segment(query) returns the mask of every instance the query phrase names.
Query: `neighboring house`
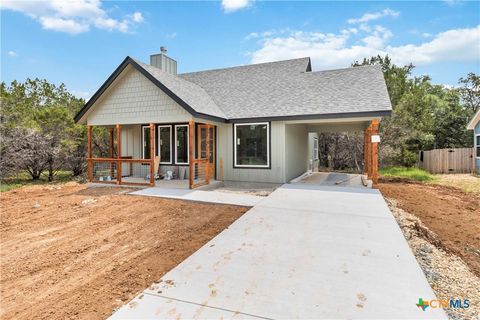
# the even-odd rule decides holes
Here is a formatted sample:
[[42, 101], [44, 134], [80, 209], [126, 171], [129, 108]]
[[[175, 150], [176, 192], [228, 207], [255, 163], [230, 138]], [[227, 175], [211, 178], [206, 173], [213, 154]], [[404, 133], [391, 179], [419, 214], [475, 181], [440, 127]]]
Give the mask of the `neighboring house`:
[[[150, 66], [128, 56], [86, 104], [75, 118], [76, 123], [88, 124], [89, 168], [89, 180], [113, 183], [147, 183], [152, 185], [160, 163], [159, 176], [174, 174], [174, 178], [186, 178], [191, 188], [213, 180], [285, 183], [309, 170], [318, 170], [318, 132], [365, 131], [365, 173], [375, 180], [377, 176], [377, 143], [372, 143], [370, 136], [378, 134], [378, 124], [381, 118], [391, 113], [391, 105], [381, 67], [368, 66], [312, 72], [310, 58], [305, 58], [189, 73], [177, 74], [177, 62], [162, 53], [150, 56]], [[111, 147], [108, 156], [93, 158], [90, 136], [99, 133], [91, 127], [105, 127], [110, 131]]]
[[475, 164], [476, 172], [480, 174], [480, 108], [468, 124], [467, 127], [468, 130], [473, 130], [474, 136], [474, 148]]

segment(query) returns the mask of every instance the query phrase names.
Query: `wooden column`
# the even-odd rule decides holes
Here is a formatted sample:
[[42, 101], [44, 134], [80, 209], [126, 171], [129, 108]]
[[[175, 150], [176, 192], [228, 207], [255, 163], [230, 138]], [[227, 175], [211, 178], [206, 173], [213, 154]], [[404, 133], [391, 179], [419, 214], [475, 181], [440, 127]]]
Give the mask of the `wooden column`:
[[92, 127], [93, 126], [89, 125], [87, 127], [87, 164], [88, 162], [87, 169], [88, 181], [91, 182], [93, 181], [93, 171], [92, 152], [92, 143], [91, 139], [92, 131]]
[[[371, 155], [372, 159], [371, 158], [371, 163], [372, 169], [371, 167], [372, 174], [372, 178], [373, 184], [377, 184], [378, 182], [378, 142], [371, 142], [371, 145], [372, 151]], [[373, 120], [371, 126], [371, 135], [378, 135], [379, 120]], [[370, 136], [370, 141], [371, 141], [371, 137]]]
[[206, 183], [207, 184], [209, 184], [209, 180], [210, 180], [209, 176], [210, 162], [210, 128], [211, 126], [207, 124], [206, 127], [206, 155], [207, 161], [205, 171], [206, 179], [205, 177]]
[[116, 183], [119, 184], [123, 183], [122, 182], [122, 171], [121, 152], [121, 126], [120, 124], [116, 124], [117, 142], [117, 179]]
[[155, 170], [159, 168], [155, 168], [155, 141], [155, 125], [152, 123], [150, 123], [150, 185], [153, 186], [155, 185]]
[[192, 119], [189, 122], [189, 131], [188, 129], [189, 137], [188, 145], [189, 155], [189, 188], [193, 190], [194, 182], [194, 137], [195, 123]]
[[[112, 160], [114, 157], [114, 130], [113, 128], [109, 128], [110, 139], [109, 150], [109, 156]], [[113, 162], [111, 162], [110, 165], [110, 175], [112, 178], [113, 180], [114, 174], [114, 169]]]

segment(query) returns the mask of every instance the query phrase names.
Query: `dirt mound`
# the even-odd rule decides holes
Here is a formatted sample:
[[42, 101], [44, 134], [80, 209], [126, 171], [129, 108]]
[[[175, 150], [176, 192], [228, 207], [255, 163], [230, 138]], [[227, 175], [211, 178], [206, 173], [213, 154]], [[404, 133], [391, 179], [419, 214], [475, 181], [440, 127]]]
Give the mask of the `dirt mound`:
[[84, 186], [70, 183], [62, 185], [25, 187], [1, 194], [0, 255], [0, 290], [1, 296], [0, 319], [105, 319], [111, 313], [183, 260], [224, 229], [248, 209], [236, 206], [206, 204], [126, 195], [129, 189], [113, 187], [88, 189]]
[[424, 224], [438, 236], [437, 243], [439, 247], [444, 247], [445, 250], [453, 252], [462, 258], [477, 276], [480, 276], [480, 195], [473, 193], [466, 193], [459, 189], [453, 187], [434, 185], [429, 185], [414, 183], [383, 183], [379, 184], [379, 188], [384, 196], [391, 198], [396, 200], [399, 208], [418, 217]]

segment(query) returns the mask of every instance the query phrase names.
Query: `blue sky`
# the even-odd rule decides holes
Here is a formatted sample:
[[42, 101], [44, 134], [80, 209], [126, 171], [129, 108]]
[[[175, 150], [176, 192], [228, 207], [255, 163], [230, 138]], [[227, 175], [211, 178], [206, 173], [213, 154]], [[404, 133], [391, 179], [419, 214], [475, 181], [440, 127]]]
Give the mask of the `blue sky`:
[[123, 2], [92, 0], [82, 0], [66, 2], [55, 0], [30, 2], [4, 0], [1, 4], [1, 81], [24, 80], [28, 77], [44, 78], [57, 84], [64, 82], [74, 94], [88, 99], [127, 55], [148, 62], [149, 54], [157, 53], [162, 45], [167, 47], [169, 56], [177, 60], [179, 73], [307, 56], [311, 57], [314, 70], [330, 69], [348, 67], [352, 61], [378, 54], [389, 54], [397, 64], [413, 63], [417, 66], [415, 74], [430, 74], [434, 82], [455, 86], [459, 78], [470, 72], [480, 73], [480, 2], [466, 1], [337, 2], [286, 2], [235, 0], [200, 2], [161, 2], [149, 1]]

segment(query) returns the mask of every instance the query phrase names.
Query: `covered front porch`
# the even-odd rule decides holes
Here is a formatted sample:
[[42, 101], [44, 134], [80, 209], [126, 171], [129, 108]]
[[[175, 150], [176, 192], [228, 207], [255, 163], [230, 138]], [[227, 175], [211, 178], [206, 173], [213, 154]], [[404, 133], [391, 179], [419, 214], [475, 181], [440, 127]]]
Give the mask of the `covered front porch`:
[[[180, 123], [121, 124], [98, 126], [87, 125], [88, 182], [123, 185], [161, 187], [175, 189], [191, 189], [207, 185], [215, 181], [216, 155], [216, 126], [212, 124], [192, 121]], [[103, 135], [103, 141], [108, 140], [108, 152], [94, 152], [94, 145], [98, 144], [94, 134]]]

